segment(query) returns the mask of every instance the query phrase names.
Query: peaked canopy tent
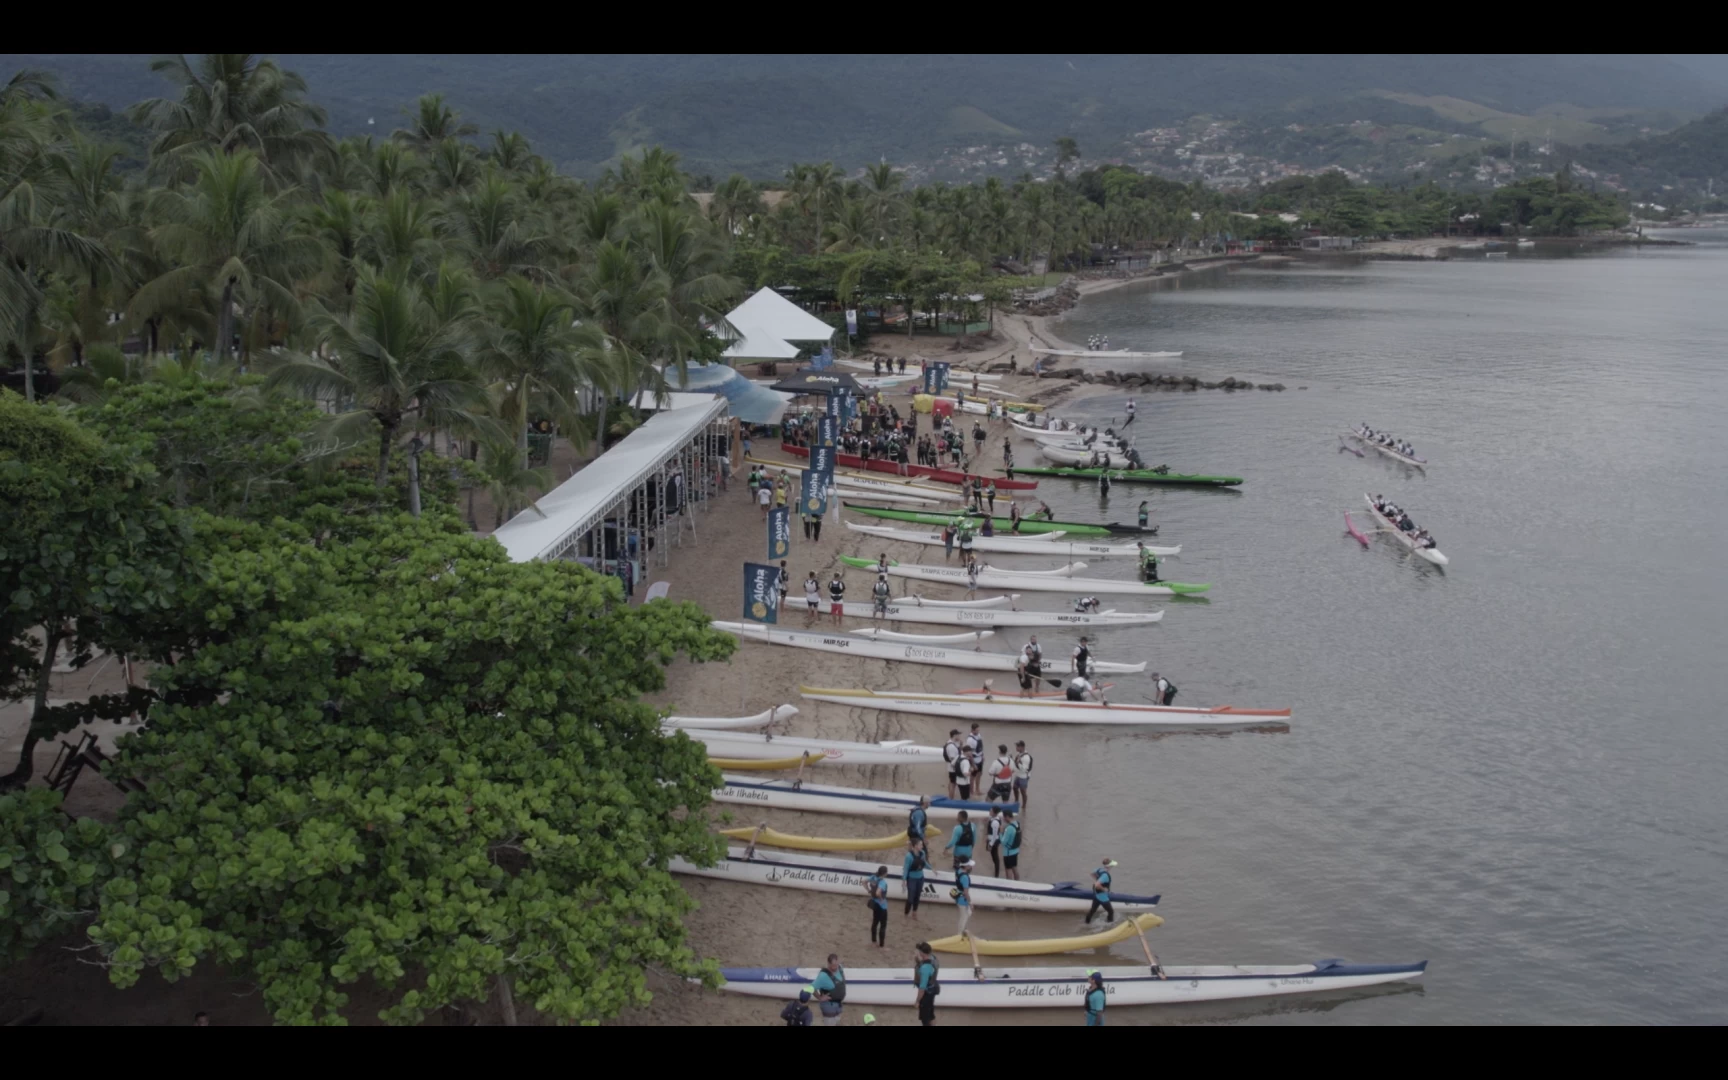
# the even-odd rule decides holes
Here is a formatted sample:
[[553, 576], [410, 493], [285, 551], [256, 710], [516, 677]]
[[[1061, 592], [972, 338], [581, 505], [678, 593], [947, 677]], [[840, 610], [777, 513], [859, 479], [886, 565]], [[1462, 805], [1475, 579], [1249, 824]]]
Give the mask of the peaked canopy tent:
[[785, 342], [829, 342], [836, 331], [835, 327], [811, 314], [773, 290], [765, 286], [727, 314], [726, 321], [741, 332], [756, 331]]
[[779, 360], [795, 358], [801, 350], [798, 346], [768, 333], [758, 327], [732, 322], [736, 335], [729, 346], [723, 351], [722, 356], [729, 360]]
[[717, 396], [704, 403], [661, 411], [593, 462], [538, 500], [539, 514], [531, 508], [517, 515], [492, 534], [515, 562], [564, 558], [625, 578], [628, 593], [643, 582], [647, 560], [656, 553], [661, 567], [669, 564], [669, 546], [683, 543], [682, 523], [688, 518], [695, 538], [694, 508], [706, 509], [714, 488], [719, 456], [726, 453], [729, 424], [726, 399]]
[[850, 374], [828, 370], [818, 370], [805, 368], [794, 372], [771, 385], [770, 390], [794, 394], [830, 394], [843, 391], [860, 396], [864, 396], [865, 388]]

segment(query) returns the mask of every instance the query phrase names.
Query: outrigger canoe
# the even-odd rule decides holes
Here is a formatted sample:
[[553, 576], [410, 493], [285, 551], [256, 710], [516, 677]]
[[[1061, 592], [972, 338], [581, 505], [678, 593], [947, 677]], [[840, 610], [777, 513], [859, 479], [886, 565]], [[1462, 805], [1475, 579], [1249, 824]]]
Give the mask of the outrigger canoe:
[[736, 759], [773, 759], [794, 753], [818, 755], [825, 763], [847, 765], [943, 763], [942, 747], [919, 745], [908, 740], [871, 743], [860, 743], [804, 737], [779, 736], [747, 732], [688, 731], [689, 737], [706, 745], [710, 753]]
[[974, 643], [994, 635], [994, 630], [983, 630], [951, 634], [941, 634], [931, 635], [902, 633], [875, 627], [854, 629], [850, 632], [855, 635], [874, 638], [879, 640], [929, 645], [949, 645]]
[[[866, 658], [988, 671], [1011, 672], [1016, 669], [1018, 654], [984, 652], [976, 650], [875, 641], [857, 637], [816, 632], [790, 631], [753, 623], [714, 621], [712, 627], [744, 640], [858, 656]], [[1145, 661], [1133, 664], [1093, 660], [1092, 666], [1097, 672], [1109, 674], [1131, 674], [1143, 672], [1147, 665]]]
[[1359, 541], [1362, 547], [1366, 548], [1370, 546], [1370, 542], [1367, 536], [1358, 530], [1355, 526], [1348, 511], [1344, 513], [1347, 534]]
[[[1092, 458], [1092, 449], [1072, 449], [1054, 445], [1040, 444], [1039, 451], [1045, 458], [1058, 465], [1076, 467], [1088, 466]], [[1120, 452], [1109, 451], [1101, 448], [1100, 456], [1104, 459], [1105, 467], [1113, 470], [1135, 468], [1134, 462]]]
[[1426, 459], [1407, 454], [1368, 438], [1364, 437], [1360, 431], [1352, 431], [1350, 435], [1363, 445], [1397, 461], [1425, 471]]
[[[714, 790], [712, 796], [715, 801], [767, 808], [848, 814], [856, 816], [879, 816], [904, 819], [919, 804], [921, 795], [815, 784], [805, 781], [795, 785], [789, 780], [725, 775], [723, 787]], [[962, 809], [974, 814], [987, 814], [992, 806], [1018, 811], [1018, 804], [993, 803], [981, 800], [970, 801], [949, 799], [941, 795], [932, 795], [928, 812], [930, 820], [955, 820]]]
[[1430, 548], [1422, 546], [1377, 509], [1374, 505], [1372, 496], [1365, 493], [1364, 497], [1368, 504], [1370, 513], [1381, 527], [1381, 531], [1390, 534], [1400, 543], [1411, 550], [1416, 556], [1436, 565], [1443, 566], [1449, 565], [1449, 559], [1436, 548]]
[[[1071, 578], [1086, 567], [1087, 563], [1077, 562], [1045, 570], [1029, 571], [1019, 571], [1005, 570], [988, 565], [980, 566], [981, 575], [986, 573], [1013, 576], [1052, 578]], [[965, 568], [949, 566], [920, 566], [931, 573], [923, 576], [930, 580], [955, 581], [963, 584], [967, 579]], [[880, 564], [874, 560], [851, 556], [841, 556], [840, 561], [849, 566], [862, 569], [876, 569]], [[917, 566], [921, 564], [903, 564], [896, 560], [888, 560], [889, 572], [902, 565]]]
[[813, 766], [823, 764], [826, 760], [822, 755], [812, 752], [797, 757], [785, 758], [733, 758], [709, 757], [708, 763], [718, 768], [745, 771], [787, 771], [805, 766]]
[[[906, 847], [908, 840], [907, 832], [903, 830], [884, 837], [868, 838], [841, 838], [813, 837], [782, 833], [770, 828], [742, 827], [718, 830], [718, 834], [730, 838], [748, 841], [757, 846], [765, 846], [789, 850], [845, 853], [886, 851]], [[942, 831], [932, 826], [926, 826], [926, 839], [940, 836]]]
[[[978, 588], [1010, 590], [1067, 592], [1079, 595], [1121, 595], [1162, 596], [1199, 594], [1209, 590], [1210, 584], [1159, 581], [1155, 583], [1125, 580], [1028, 575], [982, 569], [975, 580]], [[963, 569], [950, 566], [928, 566], [917, 564], [893, 564], [887, 570], [890, 575], [919, 580], [937, 581], [965, 586], [971, 581]], [[866, 560], [869, 567], [874, 568], [877, 563]]]
[[[1024, 516], [1020, 523], [1020, 533], [1025, 534], [1064, 532], [1072, 536], [1137, 535], [1154, 535], [1158, 526], [1141, 527], [1135, 524], [1112, 523], [1098, 524], [1058, 521]], [[844, 506], [861, 514], [885, 519], [939, 526], [951, 523], [958, 517], [981, 525], [983, 515], [972, 513], [944, 514], [940, 513], [857, 506], [847, 501]], [[998, 516], [992, 519], [993, 529], [1001, 536], [1012, 535], [1012, 520]]]
[[[1094, 970], [1103, 976], [1109, 1007], [1226, 1000], [1343, 990], [1416, 979], [1423, 974], [1427, 962], [1386, 965], [1355, 965], [1335, 959], [1300, 965], [1249, 965], [1163, 966], [1161, 979], [1145, 967], [984, 967], [976, 979], [968, 969], [950, 969], [941, 977], [941, 1008], [1079, 1008]], [[916, 992], [909, 964], [898, 968], [850, 968], [846, 980], [848, 1005], [915, 1005]], [[724, 991], [775, 999], [794, 999], [815, 978], [818, 968], [723, 967]]]
[[[1087, 627], [1093, 630], [1133, 625], [1145, 625], [1161, 621], [1164, 612], [1120, 612], [1110, 609], [1094, 613], [1081, 613], [962, 608], [940, 608], [909, 603], [917, 597], [900, 597], [886, 607], [882, 621], [892, 622], [987, 627]], [[872, 602], [849, 602], [842, 605], [845, 617], [876, 621]]]
[[[670, 869], [676, 873], [815, 891], [849, 894], [862, 898], [864, 880], [883, 862], [864, 862], [815, 854], [790, 854], [757, 850], [752, 858], [746, 858], [744, 845], [731, 845], [726, 858], [712, 868], [701, 868], [679, 859], [670, 860]], [[972, 897], [977, 907], [996, 909], [1083, 913], [1090, 908], [1092, 896], [1090, 883], [1066, 882], [1051, 884], [974, 875], [972, 881]], [[938, 903], [953, 904], [949, 891], [954, 885], [953, 872], [936, 868], [934, 859], [925, 874], [920, 904]], [[1155, 907], [1161, 897], [1113, 893], [1112, 902], [1120, 913], [1143, 913]], [[902, 900], [906, 895], [901, 860], [893, 859], [887, 862], [890, 900]]]
[[1291, 709], [1267, 710], [1238, 709], [1230, 707], [1194, 708], [1133, 703], [1055, 702], [1016, 698], [1010, 690], [985, 696], [952, 694], [874, 692], [869, 690], [800, 686], [800, 692], [806, 699], [865, 709], [994, 722], [1029, 722], [1180, 727], [1243, 727], [1287, 725], [1291, 717]]
[[[990, 477], [944, 468], [907, 464], [907, 475], [917, 477], [927, 477], [951, 484], [969, 484], [973, 476], [978, 476], [980, 480], [992, 480], [999, 489], [1030, 490], [1037, 488], [1037, 481], [1021, 481]], [[857, 455], [838, 452], [836, 458], [838, 463], [850, 467], [900, 475], [898, 463], [873, 457], [866, 462]], [[798, 457], [809, 458], [809, 448], [785, 443], [781, 443], [782, 452]]]
[[[847, 470], [835, 472], [835, 483], [877, 490], [931, 496], [955, 496], [959, 493], [954, 486], [935, 482], [922, 482], [928, 478], [904, 477]], [[799, 472], [807, 466], [805, 462], [790, 462], [747, 456], [744, 461], [791, 474]], [[1016, 496], [1006, 491], [998, 491], [997, 500], [1011, 500]]]
[[760, 713], [742, 717], [691, 717], [669, 716], [661, 719], [662, 729], [748, 730], [760, 729], [776, 722], [789, 719], [800, 711], [794, 706], [787, 704]]
[[1211, 486], [1222, 487], [1242, 485], [1242, 478], [1233, 477], [1162, 473], [1141, 469], [1102, 469], [1081, 467], [1065, 468], [1017, 468], [1016, 473], [1060, 478], [1096, 481], [1100, 475], [1107, 475], [1114, 482], [1122, 482], [1184, 486]]
[[[1082, 556], [1103, 558], [1112, 557], [1137, 557], [1140, 551], [1136, 545], [1074, 542], [1064, 542], [1065, 533], [1059, 531], [1040, 535], [986, 537], [974, 534], [971, 546], [976, 552], [1049, 555], [1073, 559]], [[889, 540], [931, 546], [945, 546], [940, 532], [905, 530], [846, 522], [847, 529]], [[1156, 555], [1165, 556], [1181, 554], [1181, 546], [1160, 546], [1147, 545], [1146, 550]]]
[[981, 956], [1032, 956], [1084, 951], [1097, 948], [1106, 948], [1114, 944], [1137, 937], [1146, 930], [1161, 926], [1164, 920], [1156, 914], [1148, 913], [1126, 918], [1095, 933], [1043, 939], [988, 939], [966, 935], [958, 935], [928, 940], [934, 952], [970, 954], [974, 952]]

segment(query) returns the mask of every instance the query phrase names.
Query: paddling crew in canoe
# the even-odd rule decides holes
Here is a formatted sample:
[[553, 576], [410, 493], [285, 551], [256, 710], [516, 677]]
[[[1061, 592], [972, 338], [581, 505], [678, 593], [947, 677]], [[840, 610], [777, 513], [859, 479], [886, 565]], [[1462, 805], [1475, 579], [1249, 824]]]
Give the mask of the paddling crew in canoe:
[[1373, 504], [1376, 510], [1424, 549], [1437, 549], [1437, 541], [1425, 530], [1416, 527], [1406, 512], [1381, 496], [1377, 494], [1373, 498]]

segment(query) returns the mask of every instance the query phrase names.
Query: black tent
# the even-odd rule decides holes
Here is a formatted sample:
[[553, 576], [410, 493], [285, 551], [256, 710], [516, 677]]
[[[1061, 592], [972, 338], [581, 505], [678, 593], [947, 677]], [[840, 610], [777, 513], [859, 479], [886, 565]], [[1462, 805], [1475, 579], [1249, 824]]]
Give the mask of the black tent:
[[861, 397], [866, 391], [849, 373], [805, 368], [800, 369], [772, 384], [772, 390], [797, 394], [831, 394], [841, 390]]

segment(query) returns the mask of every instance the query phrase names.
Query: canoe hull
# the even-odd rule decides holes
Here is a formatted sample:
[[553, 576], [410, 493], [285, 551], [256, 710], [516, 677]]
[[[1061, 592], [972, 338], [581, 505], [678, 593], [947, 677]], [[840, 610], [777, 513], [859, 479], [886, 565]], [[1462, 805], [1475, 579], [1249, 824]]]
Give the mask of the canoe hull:
[[804, 698], [852, 707], [958, 719], [1000, 722], [1068, 723], [1185, 728], [1248, 727], [1289, 724], [1291, 710], [1241, 710], [1224, 707], [1206, 709], [1127, 704], [1056, 702], [1014, 698], [1009, 690], [993, 696], [877, 693], [865, 690], [806, 687], [799, 688]]
[[1137, 937], [1139, 933], [1162, 925], [1163, 920], [1155, 914], [1146, 913], [1131, 916], [1091, 933], [1058, 938], [1036, 939], [989, 939], [973, 936], [957, 935], [929, 940], [933, 952], [969, 954], [975, 952], [980, 956], [1036, 956], [1087, 951], [1103, 948]]
[[[884, 622], [892, 622], [983, 627], [1086, 627], [1096, 630], [1114, 627], [1151, 624], [1162, 620], [1163, 611], [1139, 613], [1110, 612], [1093, 614], [1007, 610], [938, 608], [897, 602], [886, 607]], [[873, 604], [862, 602], [847, 602], [843, 608], [844, 615], [851, 618], [874, 620]]]
[[844, 765], [896, 765], [943, 762], [943, 748], [906, 743], [860, 743], [810, 738], [769, 736], [745, 732], [709, 732], [695, 730], [686, 732], [694, 740], [703, 742], [711, 755], [717, 758], [744, 759], [772, 759], [807, 753], [818, 755], [823, 763]]
[[[865, 879], [881, 864], [815, 854], [756, 851], [753, 859], [744, 859], [744, 845], [729, 845], [728, 857], [714, 867], [702, 868], [676, 858], [669, 864], [674, 873], [821, 892], [851, 894], [862, 899]], [[990, 909], [1085, 913], [1091, 905], [1091, 896], [1084, 886], [1060, 885], [973, 876], [972, 893], [978, 907]], [[954, 886], [953, 873], [933, 866], [926, 872], [920, 903], [954, 904], [948, 890]], [[1160, 896], [1113, 895], [1113, 904], [1118, 911], [1136, 914], [1152, 911]], [[889, 861], [889, 902], [902, 902], [907, 894], [898, 859]]]
[[741, 730], [748, 731], [762, 728], [779, 721], [788, 720], [800, 711], [790, 704], [779, 706], [761, 713], [743, 717], [688, 717], [670, 716], [663, 719], [661, 723], [663, 729], [712, 730]]
[[[1152, 976], [1145, 967], [985, 967], [979, 982], [964, 967], [951, 966], [943, 973], [938, 1007], [1005, 1008], [1080, 1007], [1091, 969], [1102, 973], [1109, 1007], [1243, 999], [1353, 989], [1417, 979], [1425, 972], [1426, 962], [1395, 965], [1350, 965], [1334, 960], [1305, 965], [1166, 966], [1163, 980]], [[853, 969], [848, 972], [846, 1006], [913, 1006], [917, 995], [908, 969]], [[724, 991], [774, 999], [793, 999], [814, 978], [818, 968], [722, 968]]]
[[[959, 471], [928, 466], [908, 464], [906, 475], [929, 478], [956, 485], [969, 482], [971, 476], [980, 474], [969, 474]], [[849, 467], [900, 475], [898, 463], [873, 458], [866, 462], [857, 455], [840, 453], [835, 456], [838, 463]], [[997, 487], [1015, 490], [1033, 490], [1038, 486], [1036, 481], [1007, 480], [1002, 478], [993, 478]], [[795, 456], [808, 458], [809, 448], [782, 443], [781, 451]]]
[[[1210, 586], [1181, 583], [1166, 583], [1152, 584], [1132, 581], [1070, 577], [1049, 577], [1010, 574], [981, 570], [976, 579], [977, 588], [1011, 590], [1064, 592], [1079, 595], [1110, 595], [1165, 596], [1205, 592]], [[965, 586], [969, 580], [962, 570], [957, 580], [954, 575], [957, 568], [902, 564], [889, 567], [888, 574], [911, 579], [942, 582]]]
[[[780, 630], [755, 624], [714, 621], [712, 627], [745, 640], [857, 656], [874, 659], [997, 672], [1015, 671], [1016, 655], [937, 646], [884, 642], [842, 635]], [[1145, 671], [1146, 661], [1130, 664], [1094, 661], [1094, 666], [1100, 673], [1131, 674]]]
[[[980, 567], [980, 572], [1011, 577], [1070, 578], [1087, 567], [1084, 562], [1068, 564], [1047, 570], [1031, 571], [1015, 571], [1003, 570], [986, 564]], [[967, 581], [967, 572], [963, 567], [908, 564], [901, 563], [897, 560], [890, 560], [890, 573], [893, 567], [917, 565], [920, 578], [963, 584]], [[878, 563], [874, 560], [851, 556], [841, 556], [840, 561], [848, 566], [859, 569], [875, 569]]]
[[[919, 802], [919, 795], [815, 784], [805, 781], [795, 790], [788, 781], [726, 775], [723, 787], [713, 790], [715, 801], [767, 808], [904, 819]], [[960, 810], [987, 814], [991, 804], [985, 801], [959, 801], [932, 794], [928, 814], [931, 821], [955, 821]], [[1006, 809], [1018, 810], [1018, 804], [997, 804]]]
[[[1153, 535], [1158, 531], [1156, 526], [1141, 527], [1114, 522], [1102, 525], [1048, 520], [1025, 517], [1020, 522], [1020, 534], [1036, 534], [1062, 532], [1078, 537], [1117, 535]], [[952, 514], [864, 507], [846, 501], [843, 506], [859, 513], [884, 519], [940, 526], [951, 522], [957, 517], [964, 516], [981, 524], [983, 516], [972, 514]], [[1012, 522], [1009, 518], [996, 517], [992, 520], [994, 529], [998, 534], [1011, 535]]]
[[1146, 470], [1120, 469], [1098, 469], [1075, 467], [1071, 468], [1017, 468], [1015, 472], [1048, 477], [1096, 481], [1101, 474], [1108, 474], [1113, 482], [1139, 483], [1172, 486], [1205, 486], [1224, 487], [1241, 485], [1244, 481], [1240, 478], [1234, 477], [1176, 474], [1160, 474]]
[[[1133, 545], [1076, 542], [1066, 541], [1064, 532], [1032, 536], [1012, 537], [973, 537], [972, 546], [975, 552], [1049, 555], [1072, 560], [1080, 558], [1137, 557], [1138, 549]], [[846, 527], [850, 530], [880, 537], [887, 540], [931, 546], [944, 546], [940, 533], [897, 529], [886, 526], [863, 525], [847, 522]], [[1181, 546], [1161, 546], [1147, 545], [1147, 550], [1160, 557], [1181, 554]]]
[[1394, 539], [1418, 557], [1434, 565], [1443, 566], [1449, 565], [1449, 559], [1437, 549], [1420, 547], [1393, 522], [1374, 507], [1372, 496], [1364, 494], [1370, 514], [1381, 527], [1392, 535]]

